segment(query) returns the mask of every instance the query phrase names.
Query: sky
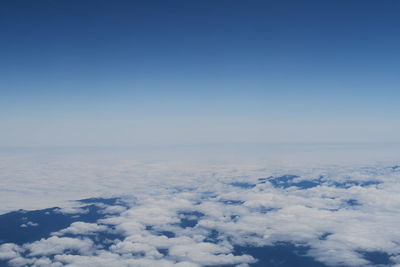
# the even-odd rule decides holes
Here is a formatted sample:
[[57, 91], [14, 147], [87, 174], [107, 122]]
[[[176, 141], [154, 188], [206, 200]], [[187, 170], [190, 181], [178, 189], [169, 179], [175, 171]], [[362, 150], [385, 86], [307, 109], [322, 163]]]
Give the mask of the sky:
[[225, 143], [335, 142], [400, 142], [399, 72], [400, 66], [399, 1], [196, 1], [44, 1], [0, 1], [0, 146], [108, 146], [175, 145]]

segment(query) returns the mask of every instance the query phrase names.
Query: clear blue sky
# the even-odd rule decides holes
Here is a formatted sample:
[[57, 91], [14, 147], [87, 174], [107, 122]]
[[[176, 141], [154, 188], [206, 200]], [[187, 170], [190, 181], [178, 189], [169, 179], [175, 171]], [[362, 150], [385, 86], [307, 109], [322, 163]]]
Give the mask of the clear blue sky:
[[0, 1], [0, 146], [125, 145], [266, 142], [400, 142], [400, 1], [338, 1], [222, 1], [218, 0], [206, 1], [100, 1], [65, 1], [61, 0]]

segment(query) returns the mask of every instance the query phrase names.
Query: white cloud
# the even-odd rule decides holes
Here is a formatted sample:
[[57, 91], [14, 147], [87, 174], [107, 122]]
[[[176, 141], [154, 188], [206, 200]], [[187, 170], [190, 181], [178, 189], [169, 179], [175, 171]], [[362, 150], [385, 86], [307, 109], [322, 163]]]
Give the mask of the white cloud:
[[[264, 168], [263, 164], [243, 165], [190, 166], [177, 162], [171, 169], [170, 162], [154, 161], [145, 163], [127, 160], [109, 167], [95, 162], [83, 164], [78, 161], [52, 162], [50, 167], [36, 167], [47, 174], [41, 178], [37, 175], [37, 184], [29, 184], [33, 187], [27, 191], [28, 198], [46, 190], [63, 195], [54, 202], [60, 205], [59, 212], [69, 215], [86, 213], [85, 203], [70, 203], [66, 206], [61, 205], [66, 198], [101, 197], [122, 195], [128, 206], [97, 204], [104, 218], [94, 223], [74, 222], [70, 226], [55, 233], [52, 237], [24, 245], [4, 244], [0, 246], [0, 259], [10, 260], [10, 264], [17, 266], [31, 265], [44, 266], [166, 266], [219, 266], [226, 264], [244, 267], [257, 260], [250, 255], [242, 255], [235, 252], [235, 245], [267, 246], [282, 241], [300, 244], [310, 247], [308, 255], [329, 265], [366, 266], [370, 264], [359, 251], [378, 251], [388, 253], [393, 261], [400, 264], [400, 229], [400, 205], [398, 198], [400, 191], [400, 171], [393, 170], [390, 165], [350, 166], [320, 166], [300, 169], [296, 166], [289, 168]], [[285, 188], [276, 188], [268, 182], [260, 183], [257, 178], [275, 176], [288, 173], [299, 175], [293, 182], [307, 181], [321, 177], [319, 186], [303, 189], [293, 186]], [[70, 188], [65, 187], [67, 182], [59, 180], [53, 182], [68, 189], [65, 195], [53, 187], [47, 185], [52, 175], [66, 176], [66, 171], [72, 178]], [[101, 232], [119, 234], [118, 238], [109, 241], [108, 246], [96, 244], [95, 236]], [[233, 182], [243, 182], [256, 185], [250, 189], [229, 185]], [[19, 188], [23, 180], [20, 176], [11, 187]], [[68, 234], [82, 235], [86, 238], [61, 237]], [[369, 181], [379, 181], [379, 184], [359, 185]], [[43, 202], [36, 202], [34, 206], [48, 204], [48, 199]], [[350, 181], [354, 183], [347, 186], [336, 186]], [[16, 202], [5, 208], [16, 207], [20, 204]], [[35, 222], [27, 222], [25, 226], [34, 226]], [[193, 223], [183, 227], [185, 220]], [[215, 240], [211, 242], [209, 238], [214, 233]], [[64, 174], [56, 167], [63, 167]]]
[[33, 223], [35, 222], [27, 221], [29, 222], [20, 225], [20, 227], [25, 228], [30, 226], [35, 227], [40, 225], [37, 223]]
[[103, 208], [100, 212], [100, 213], [105, 214], [119, 214], [125, 211], [126, 209], [125, 207], [118, 205], [113, 205], [111, 206], [107, 206]]
[[66, 214], [87, 214], [89, 211], [90, 210], [78, 207], [64, 207], [56, 210], [57, 213]]
[[29, 251], [29, 255], [32, 256], [59, 254], [60, 254], [67, 250], [72, 250], [78, 252], [82, 254], [89, 254], [92, 250], [93, 242], [89, 239], [81, 239], [77, 238], [61, 237], [53, 236], [47, 239], [42, 239], [38, 241], [28, 244], [24, 245], [24, 248]]
[[231, 252], [232, 248], [224, 246], [221, 246], [221, 244], [217, 244], [207, 243], [202, 242], [188, 245], [175, 245], [170, 248], [170, 255], [177, 258], [181, 260], [186, 260], [200, 264], [202, 266], [224, 265], [228, 264], [247, 263], [255, 262], [256, 260], [252, 257], [248, 255], [234, 256]]
[[19, 256], [19, 254], [22, 250], [18, 245], [10, 243], [7, 243], [0, 245], [0, 260], [6, 260], [14, 258]]
[[106, 231], [107, 227], [103, 225], [99, 225], [95, 223], [78, 222], [74, 222], [67, 228], [61, 230], [61, 231], [53, 233], [52, 235], [57, 235], [57, 236], [65, 234], [82, 235], [86, 235], [93, 234], [100, 231]]

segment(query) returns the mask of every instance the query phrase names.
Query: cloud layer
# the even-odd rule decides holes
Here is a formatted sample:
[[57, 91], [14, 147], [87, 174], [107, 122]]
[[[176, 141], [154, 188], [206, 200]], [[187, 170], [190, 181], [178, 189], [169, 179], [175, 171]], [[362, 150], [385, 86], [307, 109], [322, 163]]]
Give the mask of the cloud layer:
[[[400, 231], [398, 227], [400, 223], [398, 196], [400, 192], [400, 168], [396, 166], [372, 166], [372, 167], [312, 169], [297, 175], [278, 175], [267, 177], [238, 176], [229, 178], [208, 180], [190, 179], [190, 185], [171, 184], [167, 186], [149, 185], [146, 191], [132, 196], [126, 196], [113, 203], [94, 203], [102, 217], [94, 222], [77, 221], [45, 238], [32, 242], [19, 245], [8, 243], [0, 245], [0, 259], [5, 260], [12, 266], [205, 266], [250, 266], [260, 261], [255, 256], [240, 252], [239, 247], [269, 247], [284, 243], [300, 248], [305, 248], [303, 257], [311, 257], [316, 261], [329, 266], [371, 266], [400, 264]], [[85, 201], [54, 212], [79, 215], [89, 213], [87, 206], [91, 202]], [[24, 226], [35, 227], [36, 223], [31, 221]], [[370, 255], [378, 255], [386, 260], [378, 260]]]

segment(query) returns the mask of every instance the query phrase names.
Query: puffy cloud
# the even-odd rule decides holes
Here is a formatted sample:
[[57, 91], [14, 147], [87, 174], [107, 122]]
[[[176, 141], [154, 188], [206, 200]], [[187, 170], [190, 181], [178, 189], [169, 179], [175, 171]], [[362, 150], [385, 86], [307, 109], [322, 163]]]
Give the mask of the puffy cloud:
[[30, 226], [35, 227], [39, 225], [38, 223], [33, 223], [35, 222], [27, 221], [29, 222], [20, 225], [20, 227], [25, 228]]
[[10, 243], [7, 243], [0, 245], [0, 260], [6, 260], [14, 258], [19, 256], [19, 254], [22, 250], [18, 245]]
[[117, 256], [117, 255], [105, 252], [101, 252], [95, 256], [68, 255], [59, 255], [55, 256], [55, 260], [68, 266], [75, 267], [75, 266], [96, 267], [103, 267], [116, 266], [127, 267], [131, 266], [144, 267], [154, 266], [167, 267], [199, 267], [199, 265], [193, 263], [187, 262], [181, 262], [177, 263], [166, 259], [155, 260], [143, 258], [136, 259], [134, 258], [125, 258]]
[[202, 242], [203, 243], [196, 243], [189, 245], [176, 245], [171, 247], [169, 251], [171, 256], [175, 257], [181, 260], [187, 260], [191, 262], [195, 262], [203, 266], [224, 265], [242, 263], [249, 263], [257, 261], [252, 257], [247, 255], [236, 256], [231, 253], [232, 248], [224, 246], [222, 246], [219, 244], [206, 243]]
[[81, 254], [87, 254], [91, 252], [93, 247], [93, 242], [89, 239], [81, 239], [77, 238], [61, 237], [54, 236], [47, 239], [42, 239], [38, 241], [28, 244], [24, 245], [24, 248], [28, 250], [30, 256], [47, 255], [60, 254], [67, 250], [77, 252]]
[[[121, 193], [126, 204], [97, 204], [103, 217], [94, 223], [78, 221], [54, 233], [52, 237], [23, 245], [6, 244], [0, 245], [0, 259], [9, 260], [10, 264], [17, 266], [152, 266], [210, 266], [233, 265], [240, 267], [250, 266], [257, 260], [254, 256], [234, 250], [238, 246], [272, 246], [278, 242], [300, 244], [308, 248], [307, 255], [328, 265], [363, 266], [375, 265], [362, 253], [367, 252], [386, 253], [394, 264], [400, 264], [400, 250], [398, 246], [400, 239], [400, 205], [398, 198], [400, 191], [400, 173], [398, 169], [383, 165], [365, 166], [329, 166], [299, 169], [295, 168], [261, 168], [262, 165], [244, 167], [222, 166], [206, 169], [193, 169], [182, 167], [182, 171], [173, 171], [163, 162], [142, 163], [129, 161], [118, 164], [111, 170], [103, 166], [93, 165], [85, 169], [77, 163], [68, 166], [68, 171], [72, 165], [85, 172], [79, 175], [93, 196], [107, 196], [105, 188], [110, 188], [113, 198]], [[59, 208], [60, 213], [71, 215], [88, 213], [84, 203], [75, 203]], [[272, 182], [288, 172], [298, 176], [283, 176], [279, 182]], [[78, 235], [84, 238], [72, 238], [67, 235]], [[81, 188], [72, 186], [71, 192]], [[96, 181], [94, 189], [89, 186]]]
[[126, 209], [126, 207], [118, 205], [112, 205], [108, 206], [105, 206], [100, 212], [100, 213], [105, 214], [119, 214], [125, 211]]
[[100, 231], [106, 231], [107, 227], [103, 225], [99, 225], [95, 223], [78, 222], [74, 222], [67, 228], [61, 230], [61, 231], [53, 233], [53, 235], [73, 234], [74, 235], [86, 235], [93, 234]]
[[64, 207], [56, 210], [56, 212], [63, 214], [87, 214], [89, 211], [90, 210], [78, 207]]
[[116, 253], [120, 254], [124, 254], [141, 255], [144, 257], [158, 259], [163, 257], [164, 256], [160, 253], [158, 251], [154, 246], [144, 243], [133, 242], [129, 241], [122, 241], [124, 242], [119, 242], [111, 247], [110, 250]]

